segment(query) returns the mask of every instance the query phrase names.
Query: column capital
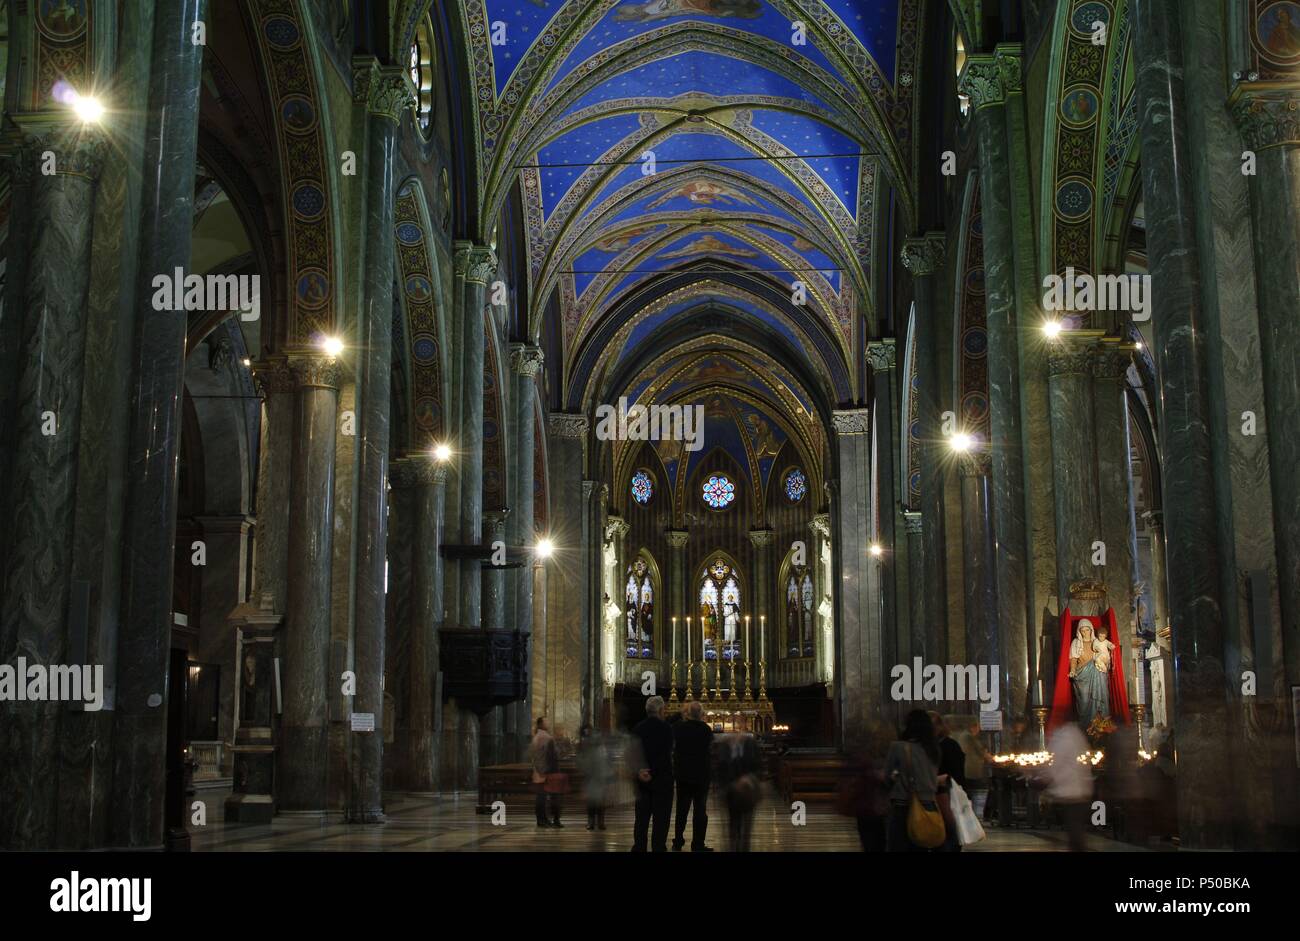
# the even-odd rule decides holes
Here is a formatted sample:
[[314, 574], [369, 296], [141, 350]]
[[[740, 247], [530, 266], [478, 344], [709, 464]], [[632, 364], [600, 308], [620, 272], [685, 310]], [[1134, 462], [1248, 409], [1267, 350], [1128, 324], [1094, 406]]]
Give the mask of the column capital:
[[487, 284], [495, 275], [497, 267], [497, 259], [495, 254], [490, 248], [468, 242], [455, 242], [454, 247], [454, 274], [464, 277], [466, 282], [482, 284]]
[[830, 518], [829, 514], [815, 514], [808, 524], [808, 527], [813, 534], [829, 539], [831, 534], [830, 527]]
[[1062, 343], [1058, 341], [1049, 348], [1047, 357], [1049, 376], [1080, 375], [1088, 375], [1092, 373], [1095, 351], [1093, 347], [1070, 342]]
[[15, 181], [28, 181], [37, 177], [58, 175], [82, 177], [93, 181], [99, 178], [107, 146], [104, 132], [97, 127], [73, 123], [43, 113], [39, 115], [17, 115], [13, 117], [14, 127], [7, 143], [8, 154], [5, 160]]
[[573, 439], [585, 439], [589, 429], [589, 420], [584, 413], [573, 413], [553, 412], [548, 415], [547, 426], [549, 434], [555, 437]]
[[1275, 147], [1300, 146], [1300, 92], [1295, 89], [1246, 90], [1239, 85], [1231, 100], [1231, 110], [1247, 147], [1256, 151]]
[[421, 454], [408, 454], [394, 460], [389, 464], [389, 477], [391, 486], [395, 489], [404, 489], [433, 484], [438, 485], [445, 484], [448, 474], [448, 465]]
[[[970, 99], [972, 107], [975, 111], [991, 106], [1004, 104], [1007, 92], [1006, 80], [996, 55], [990, 54], [968, 56], [958, 80], [959, 91]], [[1018, 78], [1019, 70], [1017, 61], [1016, 75]]]
[[903, 513], [905, 525], [905, 532], [909, 535], [919, 535], [923, 532], [922, 515], [920, 511], [906, 510]]
[[832, 421], [835, 432], [840, 435], [857, 435], [869, 433], [870, 417], [870, 409], [852, 409], [850, 410], [837, 410], [832, 412]]
[[932, 274], [943, 264], [946, 245], [946, 236], [940, 232], [934, 232], [918, 237], [905, 238], [901, 254], [901, 259], [904, 266], [914, 277]]
[[400, 122], [403, 113], [414, 104], [416, 97], [408, 74], [405, 69], [395, 66], [381, 66], [376, 58], [359, 56], [352, 59], [354, 84], [353, 100], [358, 104], [364, 104], [368, 114], [386, 118], [396, 123]]
[[1023, 80], [1022, 75], [1023, 45], [1019, 43], [1001, 43], [994, 48], [994, 58], [999, 71], [1003, 88], [1005, 95], [1022, 91]]
[[292, 392], [296, 389], [297, 383], [285, 357], [267, 357], [252, 364], [253, 377], [258, 394], [264, 398], [271, 394]]
[[1097, 350], [1093, 360], [1092, 369], [1094, 378], [1107, 379], [1118, 379], [1124, 376], [1132, 362], [1133, 347], [1129, 345], [1103, 344]]
[[991, 476], [991, 455], [987, 450], [977, 449], [966, 452], [962, 457], [959, 467], [959, 475], [967, 478], [974, 477], [986, 477]]
[[884, 339], [868, 342], [867, 347], [868, 359], [874, 373], [896, 369], [896, 342], [894, 338], [884, 338]]
[[606, 521], [605, 530], [605, 542], [607, 543], [616, 539], [621, 540], [627, 536], [631, 528], [630, 524], [617, 515], [610, 515]]
[[766, 548], [771, 546], [774, 540], [774, 531], [770, 529], [757, 529], [749, 531], [748, 535], [751, 542], [755, 548], [761, 549]]
[[687, 544], [690, 535], [689, 531], [681, 530], [666, 530], [666, 540], [671, 548], [677, 550], [683, 549]]
[[509, 346], [510, 365], [513, 372], [520, 376], [535, 377], [540, 370], [544, 362], [544, 354], [541, 347], [522, 343], [514, 343]]
[[483, 516], [485, 532], [489, 532], [499, 537], [504, 530], [510, 512], [509, 508], [503, 508], [484, 512]]
[[337, 358], [321, 353], [289, 353], [287, 358], [288, 364], [297, 388], [315, 387], [329, 389], [337, 391], [340, 387], [344, 372], [343, 366]]

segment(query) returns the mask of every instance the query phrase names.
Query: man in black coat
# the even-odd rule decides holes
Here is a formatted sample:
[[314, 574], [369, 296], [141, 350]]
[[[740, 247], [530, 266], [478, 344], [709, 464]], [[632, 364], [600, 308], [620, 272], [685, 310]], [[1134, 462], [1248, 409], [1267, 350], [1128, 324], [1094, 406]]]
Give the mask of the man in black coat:
[[672, 765], [673, 731], [662, 716], [665, 704], [661, 696], [651, 696], [646, 703], [647, 717], [631, 730], [636, 743], [635, 765], [637, 774], [633, 852], [645, 852], [647, 848], [647, 836], [653, 816], [653, 852], [666, 852], [669, 823], [672, 807], [674, 777]]
[[703, 710], [700, 701], [691, 701], [685, 705], [686, 719], [674, 726], [674, 763], [677, 798], [676, 823], [673, 851], [681, 851], [685, 844], [684, 837], [687, 814], [693, 810], [693, 831], [691, 848], [694, 853], [711, 851], [705, 844], [708, 820], [706, 808], [710, 785], [713, 730], [702, 719]]

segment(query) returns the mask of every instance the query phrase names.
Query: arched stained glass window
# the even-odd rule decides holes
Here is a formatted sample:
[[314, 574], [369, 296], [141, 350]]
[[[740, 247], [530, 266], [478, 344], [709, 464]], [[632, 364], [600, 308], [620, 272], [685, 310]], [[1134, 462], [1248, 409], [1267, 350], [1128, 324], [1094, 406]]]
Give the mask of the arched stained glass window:
[[813, 610], [814, 594], [812, 578], [805, 567], [796, 567], [790, 573], [785, 584], [785, 613], [786, 633], [785, 654], [787, 658], [813, 657]]
[[630, 490], [632, 498], [638, 503], [643, 505], [648, 504], [653, 495], [654, 485], [652, 477], [645, 470], [638, 470], [632, 475]]
[[736, 486], [726, 475], [718, 474], [709, 477], [702, 486], [702, 497], [706, 504], [713, 509], [723, 509], [734, 501], [736, 493]]
[[416, 121], [422, 132], [427, 134], [432, 123], [433, 111], [433, 47], [431, 30], [427, 17], [419, 26], [409, 51], [408, 72], [416, 94], [414, 109]]
[[730, 661], [743, 657], [741, 646], [743, 627], [740, 586], [735, 574], [725, 559], [719, 558], [712, 563], [702, 576], [699, 592], [699, 616], [703, 640], [703, 658], [707, 661], [715, 661], [719, 658]]
[[625, 590], [625, 610], [626, 628], [625, 653], [627, 658], [654, 658], [654, 589], [647, 560], [639, 556], [628, 568]]
[[784, 482], [785, 495], [792, 502], [798, 502], [804, 498], [808, 490], [807, 477], [800, 468], [793, 468], [786, 475]]

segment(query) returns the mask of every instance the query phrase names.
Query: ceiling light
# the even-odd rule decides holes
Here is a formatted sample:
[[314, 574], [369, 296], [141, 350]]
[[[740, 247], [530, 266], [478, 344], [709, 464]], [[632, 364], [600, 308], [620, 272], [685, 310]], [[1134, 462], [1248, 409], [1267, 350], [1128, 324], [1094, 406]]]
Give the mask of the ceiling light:
[[329, 356], [333, 358], [337, 357], [342, 354], [344, 347], [343, 341], [337, 337], [324, 337], [320, 344], [323, 351]]
[[437, 444], [433, 449], [433, 455], [436, 460], [440, 462], [445, 462], [449, 460], [451, 456], [451, 449], [446, 443]]
[[1048, 320], [1043, 323], [1042, 329], [1045, 336], [1050, 339], [1054, 339], [1059, 336], [1063, 328], [1062, 322], [1055, 320]]
[[83, 123], [97, 123], [102, 119], [105, 109], [101, 102], [93, 96], [84, 96], [74, 93], [70, 103], [78, 117]]
[[551, 539], [547, 538], [543, 538], [537, 541], [535, 548], [535, 554], [538, 559], [546, 559], [550, 557], [554, 554], [555, 548]]
[[952, 435], [949, 439], [949, 444], [953, 451], [963, 453], [970, 451], [973, 445], [973, 440], [970, 435], [963, 433], [959, 433]]

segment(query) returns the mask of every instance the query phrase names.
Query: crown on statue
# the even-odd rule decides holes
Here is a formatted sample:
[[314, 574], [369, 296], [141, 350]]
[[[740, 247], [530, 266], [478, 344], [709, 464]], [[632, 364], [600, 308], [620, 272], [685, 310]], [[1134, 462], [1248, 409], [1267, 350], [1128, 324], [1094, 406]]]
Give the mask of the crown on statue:
[[1072, 600], [1101, 600], [1107, 597], [1107, 589], [1103, 582], [1093, 579], [1087, 579], [1069, 584], [1069, 595]]

